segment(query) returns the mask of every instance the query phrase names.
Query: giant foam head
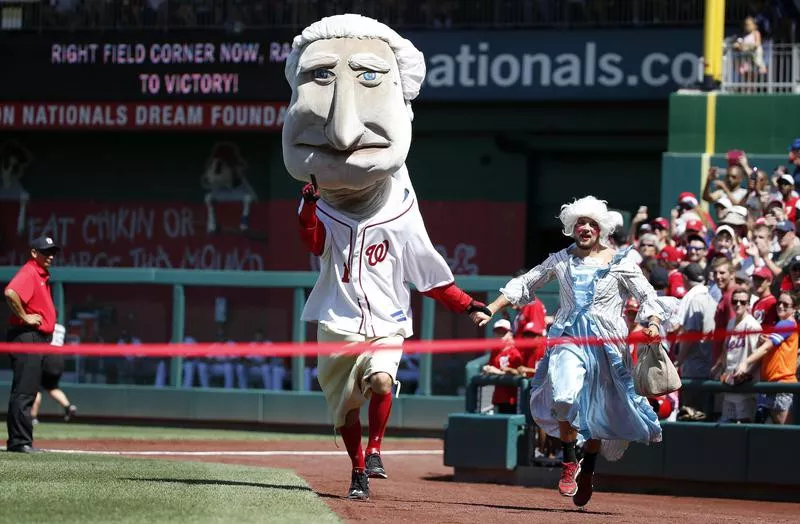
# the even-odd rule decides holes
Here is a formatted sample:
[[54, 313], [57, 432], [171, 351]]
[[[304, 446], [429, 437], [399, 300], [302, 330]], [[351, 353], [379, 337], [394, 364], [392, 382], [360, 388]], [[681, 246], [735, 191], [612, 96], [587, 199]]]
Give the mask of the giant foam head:
[[417, 95], [425, 75], [424, 56], [410, 42], [382, 23], [360, 15], [348, 14], [324, 18], [307, 27], [294, 40], [291, 52], [286, 61], [285, 75], [292, 89], [292, 95], [284, 123], [282, 137], [284, 163], [291, 177], [307, 183], [313, 173], [320, 187], [326, 189], [364, 189], [393, 174], [403, 166], [410, 146], [412, 113], [410, 103]]

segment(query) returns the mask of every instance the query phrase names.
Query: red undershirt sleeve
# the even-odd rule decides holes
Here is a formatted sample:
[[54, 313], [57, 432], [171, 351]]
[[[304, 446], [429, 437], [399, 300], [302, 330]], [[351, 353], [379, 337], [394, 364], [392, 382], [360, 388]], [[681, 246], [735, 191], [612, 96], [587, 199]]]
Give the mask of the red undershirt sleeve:
[[461, 313], [467, 309], [473, 300], [471, 296], [462, 290], [454, 283], [450, 283], [439, 287], [433, 288], [421, 294], [434, 299], [443, 304], [452, 311]]
[[326, 235], [326, 230], [324, 225], [317, 216], [316, 211], [316, 204], [303, 201], [298, 215], [299, 219], [299, 230], [301, 239], [308, 250], [314, 255], [321, 256], [324, 250]]

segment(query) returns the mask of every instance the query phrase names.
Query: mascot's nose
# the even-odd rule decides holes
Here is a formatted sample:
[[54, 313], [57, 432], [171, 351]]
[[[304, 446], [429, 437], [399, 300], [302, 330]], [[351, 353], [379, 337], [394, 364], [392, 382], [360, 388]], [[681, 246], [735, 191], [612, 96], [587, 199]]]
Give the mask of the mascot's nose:
[[354, 87], [352, 83], [345, 81], [336, 81], [334, 88], [334, 92], [330, 112], [325, 127], [325, 136], [330, 145], [336, 149], [342, 151], [348, 150], [355, 146], [366, 130], [358, 115]]

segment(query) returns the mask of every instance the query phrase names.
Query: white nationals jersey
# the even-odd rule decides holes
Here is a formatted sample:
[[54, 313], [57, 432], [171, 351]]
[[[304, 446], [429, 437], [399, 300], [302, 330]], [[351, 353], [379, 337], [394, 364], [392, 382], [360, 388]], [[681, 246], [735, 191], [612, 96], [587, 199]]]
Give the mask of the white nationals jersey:
[[326, 228], [325, 246], [321, 258], [320, 274], [303, 310], [302, 319], [306, 321], [317, 321], [336, 332], [358, 333], [368, 337], [381, 337], [399, 335], [407, 338], [413, 334], [408, 283], [413, 284], [420, 292], [454, 282], [454, 277], [444, 258], [436, 251], [429, 238], [414, 193], [393, 178], [388, 201], [380, 211], [368, 219], [359, 222], [340, 213], [321, 200], [317, 201], [317, 216]]

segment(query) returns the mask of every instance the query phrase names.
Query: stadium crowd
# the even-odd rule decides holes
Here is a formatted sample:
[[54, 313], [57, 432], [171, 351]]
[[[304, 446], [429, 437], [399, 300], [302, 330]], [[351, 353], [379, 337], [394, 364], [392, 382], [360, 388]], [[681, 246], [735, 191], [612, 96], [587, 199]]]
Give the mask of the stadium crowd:
[[[797, 382], [800, 377], [797, 325], [800, 315], [800, 137], [790, 145], [787, 166], [779, 166], [771, 173], [750, 164], [745, 151], [734, 150], [727, 152], [727, 168], [710, 168], [700, 199], [690, 191], [680, 193], [669, 216], [652, 216], [644, 205], [637, 210], [626, 228], [622, 215], [617, 212], [617, 227], [610, 239], [616, 249], [631, 248], [628, 255], [634, 257], [659, 295], [678, 298], [676, 333], [685, 337], [668, 349], [683, 379], [719, 380], [733, 386], [752, 381], [777, 382]], [[726, 393], [717, 395], [685, 390], [649, 400], [660, 417], [667, 420], [745, 422], [784, 424], [791, 421], [792, 393]], [[494, 334], [506, 342], [504, 349], [493, 352], [482, 374], [533, 375], [544, 348], [529, 351], [516, 349], [514, 338], [543, 336], [548, 319], [543, 304], [538, 299], [518, 313], [513, 325], [505, 318], [494, 323]], [[494, 413], [517, 413], [519, 401], [516, 388], [495, 386], [492, 397]], [[623, 311], [632, 334], [645, 329], [635, 321], [639, 305], [630, 298]], [[540, 436], [537, 456], [555, 457], [544, 436]], [[634, 363], [638, 351], [631, 345], [631, 356]], [[704, 209], [703, 200], [713, 209], [713, 213]]]
[[[574, 25], [578, 26], [653, 25], [697, 25], [703, 22], [704, 0], [555, 0], [382, 0], [370, 2], [362, 0], [333, 0], [327, 3], [316, 0], [93, 0], [49, 0], [35, 6], [42, 11], [29, 14], [30, 24], [52, 27], [88, 28], [109, 27], [141, 28], [152, 27], [226, 27], [230, 29], [277, 26], [302, 27], [314, 20], [334, 14], [353, 12], [376, 18], [396, 27], [469, 27]], [[758, 16], [761, 28], [780, 19], [796, 17], [798, 11], [792, 0], [727, 0], [726, 5], [726, 22], [737, 23], [746, 15]]]

